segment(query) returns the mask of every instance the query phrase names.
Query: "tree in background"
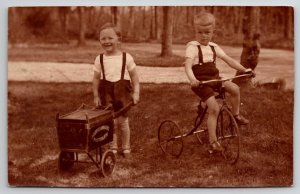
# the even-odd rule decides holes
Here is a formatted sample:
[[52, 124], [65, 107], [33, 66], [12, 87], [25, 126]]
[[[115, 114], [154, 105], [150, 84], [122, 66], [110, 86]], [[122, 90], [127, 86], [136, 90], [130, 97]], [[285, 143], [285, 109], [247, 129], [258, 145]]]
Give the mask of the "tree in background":
[[259, 7], [246, 7], [245, 10], [245, 15], [243, 19], [243, 33], [244, 37], [243, 44], [243, 48], [240, 62], [243, 66], [247, 68], [251, 68], [253, 71], [256, 67], [258, 62], [258, 58], [260, 46], [259, 40], [260, 36], [260, 28], [259, 30], [260, 22], [260, 11]]
[[129, 26], [128, 26], [126, 35], [128, 40], [132, 40], [134, 39], [136, 35], [135, 32], [136, 32], [134, 28], [135, 23], [135, 19], [134, 12], [135, 7], [131, 6], [129, 8], [129, 14], [128, 18], [129, 22]]
[[122, 29], [121, 26], [121, 13], [120, 15], [118, 7], [114, 6], [112, 6], [111, 9], [112, 22], [115, 26], [121, 30]]
[[[122, 34], [125, 41], [136, 42], [156, 41], [157, 43], [161, 43], [162, 35], [163, 21], [163, 7], [155, 6], [127, 6], [125, 7], [95, 6], [83, 8], [84, 17], [80, 17], [79, 9], [75, 7], [69, 7], [69, 11], [64, 7], [15, 7], [9, 8], [8, 30], [9, 34], [9, 43], [23, 43], [27, 44], [40, 43], [64, 43], [68, 41], [71, 43], [74, 40], [78, 41], [81, 34], [81, 38], [98, 40], [99, 27], [108, 22], [116, 23], [117, 26], [122, 27]], [[174, 12], [172, 26], [174, 33], [172, 35], [172, 42], [185, 44], [193, 38], [193, 18], [194, 14], [204, 9], [214, 14], [216, 18], [218, 28], [213, 39], [220, 44], [231, 45], [241, 45], [244, 41], [243, 31], [245, 27], [243, 19], [248, 9], [253, 7], [231, 6], [172, 6]], [[260, 21], [259, 27], [260, 35], [260, 42], [263, 47], [280, 48], [286, 48], [293, 49], [294, 43], [294, 28], [293, 24], [294, 20], [292, 7], [265, 7], [255, 7], [259, 9]], [[86, 25], [79, 29], [80, 24]], [[83, 28], [85, 36], [82, 36]]]
[[[240, 63], [246, 68], [250, 68], [254, 71], [258, 63], [258, 59], [260, 51], [260, 41], [259, 43], [260, 35], [260, 28], [259, 30], [260, 22], [260, 11], [259, 7], [246, 7], [245, 10], [245, 14], [243, 20], [243, 27], [242, 29], [244, 37], [243, 44], [243, 48], [240, 60]], [[251, 84], [249, 79], [247, 78], [243, 78], [245, 79], [239, 79], [234, 81], [241, 86], [241, 85], [246, 86]], [[241, 74], [241, 72], [236, 72], [237, 75]]]
[[172, 44], [173, 26], [173, 7], [168, 6], [164, 6], [166, 7], [163, 7], [163, 28], [162, 37], [162, 41], [161, 46], [162, 44], [161, 56], [163, 57], [167, 57], [172, 56]]
[[81, 6], [77, 8], [78, 12], [79, 20], [79, 30], [78, 45], [85, 45], [86, 43], [85, 36], [86, 26], [85, 21], [86, 23], [85, 18], [85, 8]]
[[70, 11], [70, 7], [58, 7], [58, 11], [59, 19], [62, 31], [63, 34], [67, 41], [69, 40], [68, 35], [68, 15]]

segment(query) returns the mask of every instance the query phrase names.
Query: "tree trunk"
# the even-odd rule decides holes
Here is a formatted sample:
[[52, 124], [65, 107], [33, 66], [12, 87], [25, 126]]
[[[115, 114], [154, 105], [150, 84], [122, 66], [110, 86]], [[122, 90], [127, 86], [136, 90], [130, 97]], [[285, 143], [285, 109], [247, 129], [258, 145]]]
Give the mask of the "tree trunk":
[[152, 41], [155, 37], [154, 33], [155, 29], [154, 27], [156, 26], [154, 26], [155, 24], [154, 25], [155, 18], [153, 17], [154, 13], [153, 15], [154, 10], [153, 7], [150, 7], [150, 36], [149, 36]]
[[58, 9], [59, 15], [59, 19], [61, 27], [63, 34], [63, 35], [68, 42], [68, 34], [67, 30], [68, 26], [68, 21], [69, 7], [59, 7]]
[[111, 9], [112, 22], [115, 26], [121, 30], [121, 20], [120, 16], [118, 7], [114, 6], [112, 6]]
[[156, 5], [154, 8], [154, 28], [155, 30], [154, 35], [154, 39], [157, 40], [159, 36], [158, 32], [159, 34], [158, 27], [158, 8]]
[[292, 7], [285, 7], [284, 9], [285, 17], [284, 24], [285, 22], [285, 27], [284, 34], [285, 38], [289, 39], [289, 40], [293, 39], [293, 36], [294, 32], [293, 34], [294, 29], [293, 22], [294, 21], [293, 14], [294, 11]]
[[173, 24], [173, 7], [168, 6], [164, 6], [166, 7], [163, 7], [163, 23], [162, 42], [162, 47], [161, 56], [163, 57], [167, 57], [172, 56], [172, 42]]
[[188, 24], [192, 25], [193, 26], [194, 25], [194, 21], [195, 7], [191, 6], [189, 6], [188, 9], [188, 16], [187, 14], [188, 20]]
[[130, 6], [129, 9], [129, 25], [128, 29], [127, 34], [128, 39], [131, 40], [135, 38], [135, 31], [134, 27], [135, 23], [134, 11], [134, 7], [132, 6]]
[[79, 34], [78, 45], [84, 45], [86, 44], [85, 35], [86, 28], [85, 21], [85, 12], [84, 7], [80, 6], [79, 8], [78, 6], [79, 22]]
[[[243, 47], [240, 63], [246, 68], [250, 68], [253, 70], [255, 69], [258, 63], [258, 57], [260, 50], [260, 45], [259, 41], [260, 35], [259, 26], [260, 12], [260, 8], [258, 7], [246, 7], [245, 10], [245, 14], [243, 20], [243, 36], [244, 34]], [[236, 82], [240, 85], [249, 83], [247, 79], [241, 79]], [[241, 72], [237, 72], [237, 75], [242, 73]]]
[[144, 31], [146, 27], [146, 8], [144, 5], [142, 8], [142, 24]]
[[18, 17], [18, 11], [16, 7], [10, 7], [8, 10], [9, 15], [8, 16], [8, 39], [9, 43], [14, 43], [16, 42], [18, 37], [17, 36], [17, 31], [19, 26], [18, 25], [19, 18]]

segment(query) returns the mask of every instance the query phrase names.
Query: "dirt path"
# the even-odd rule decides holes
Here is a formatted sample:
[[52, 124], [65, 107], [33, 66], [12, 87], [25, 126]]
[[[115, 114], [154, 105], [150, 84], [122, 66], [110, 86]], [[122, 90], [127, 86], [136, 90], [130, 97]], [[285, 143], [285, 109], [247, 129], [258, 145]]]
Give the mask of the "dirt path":
[[[8, 61], [8, 81], [30, 81], [53, 82], [91, 82], [93, 74], [92, 64], [78, 64], [66, 63], [44, 62], [18, 62]], [[260, 57], [260, 63], [256, 70], [256, 81], [265, 82], [271, 81], [277, 78], [282, 78], [286, 80], [287, 86], [288, 89], [294, 88], [294, 55], [293, 51], [278, 50], [272, 49], [262, 49]], [[188, 81], [184, 71], [184, 67], [147, 67], [139, 66], [137, 69], [142, 83], [187, 83]], [[217, 61], [218, 67], [220, 70], [221, 76], [228, 77], [234, 75], [235, 71], [227, 66], [221, 61]], [[238, 60], [241, 49], [230, 47], [230, 56]], [[174, 54], [183, 55], [184, 45], [179, 48], [174, 49]], [[227, 50], [226, 46], [222, 49]]]

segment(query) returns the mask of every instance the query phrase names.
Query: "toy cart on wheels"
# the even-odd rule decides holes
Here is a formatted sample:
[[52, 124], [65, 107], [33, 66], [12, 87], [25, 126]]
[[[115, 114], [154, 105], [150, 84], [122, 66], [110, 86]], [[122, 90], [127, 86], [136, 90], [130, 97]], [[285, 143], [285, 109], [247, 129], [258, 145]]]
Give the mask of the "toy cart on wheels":
[[[103, 146], [107, 144], [113, 140], [113, 132], [114, 128], [113, 119], [121, 114], [129, 108], [130, 104], [117, 112], [113, 112], [112, 107], [104, 107], [104, 106], [95, 108], [83, 104], [75, 111], [64, 115], [56, 114], [56, 125], [60, 150], [58, 165], [60, 172], [67, 171], [76, 163], [93, 163], [102, 173], [106, 177], [111, 175], [114, 170], [116, 163], [116, 158], [114, 154], [111, 150], [104, 150]], [[87, 154], [88, 159], [84, 160], [79, 160], [79, 154]]]

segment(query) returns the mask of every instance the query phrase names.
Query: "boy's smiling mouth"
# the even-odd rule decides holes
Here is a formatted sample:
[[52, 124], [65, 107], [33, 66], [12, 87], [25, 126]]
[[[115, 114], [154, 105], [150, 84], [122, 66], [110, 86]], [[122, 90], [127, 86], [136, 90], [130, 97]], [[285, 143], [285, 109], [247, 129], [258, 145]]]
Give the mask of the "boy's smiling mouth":
[[108, 47], [112, 46], [112, 44], [103, 44], [104, 47]]

